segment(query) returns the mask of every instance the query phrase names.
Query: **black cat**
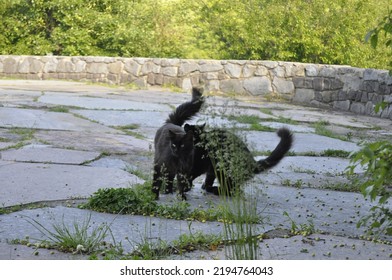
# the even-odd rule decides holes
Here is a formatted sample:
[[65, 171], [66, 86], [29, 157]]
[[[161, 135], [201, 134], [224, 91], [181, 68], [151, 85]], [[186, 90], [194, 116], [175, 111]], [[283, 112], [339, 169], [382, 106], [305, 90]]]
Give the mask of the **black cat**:
[[173, 193], [173, 182], [175, 175], [177, 178], [179, 192], [183, 199], [186, 199], [184, 192], [188, 191], [192, 185], [189, 185], [193, 161], [194, 148], [193, 143], [193, 131], [185, 132], [181, 126], [199, 112], [204, 102], [202, 95], [202, 89], [198, 88], [192, 88], [192, 100], [184, 103], [178, 106], [175, 111], [171, 113], [165, 123], [156, 133], [154, 141], [155, 150], [153, 182], [152, 190], [155, 194], [157, 200], [159, 196], [160, 187], [164, 186], [166, 193]]
[[[192, 171], [191, 182], [200, 175], [206, 173], [205, 181], [201, 187], [207, 191], [218, 195], [219, 194], [230, 195], [244, 183], [255, 175], [273, 167], [279, 163], [280, 161], [291, 148], [293, 141], [292, 133], [286, 128], [281, 128], [276, 132], [281, 139], [278, 145], [266, 159], [256, 161], [244, 142], [235, 134], [223, 129], [214, 128], [206, 130], [204, 125], [192, 125], [186, 124], [184, 128], [186, 132], [193, 132], [194, 136], [194, 159]], [[216, 177], [218, 179], [220, 187], [212, 187]]]

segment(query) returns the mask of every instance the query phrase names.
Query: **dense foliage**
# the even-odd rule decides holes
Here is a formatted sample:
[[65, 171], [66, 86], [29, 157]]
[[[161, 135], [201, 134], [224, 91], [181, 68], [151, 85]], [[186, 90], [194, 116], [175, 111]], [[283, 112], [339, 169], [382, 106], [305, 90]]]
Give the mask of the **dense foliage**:
[[[362, 67], [387, 68], [392, 52], [383, 41], [375, 51], [364, 39], [366, 34], [385, 17], [391, 0], [273, 0], [100, 0], [2, 0], [0, 4], [0, 54], [27, 54], [42, 55], [50, 53], [57, 55], [91, 55], [194, 58], [279, 60], [335, 64], [345, 64]], [[381, 41], [387, 38], [377, 38]]]
[[365, 145], [360, 151], [354, 154], [351, 160], [352, 164], [349, 169], [349, 174], [354, 174], [354, 170], [357, 166], [361, 166], [365, 170], [364, 177], [360, 183], [360, 189], [365, 198], [370, 198], [371, 201], [377, 201], [377, 205], [373, 206], [370, 210], [369, 214], [364, 217], [359, 221], [358, 226], [367, 226], [371, 233], [392, 235], [392, 211], [388, 204], [392, 195], [391, 189], [392, 185], [392, 143], [387, 141], [382, 141]]

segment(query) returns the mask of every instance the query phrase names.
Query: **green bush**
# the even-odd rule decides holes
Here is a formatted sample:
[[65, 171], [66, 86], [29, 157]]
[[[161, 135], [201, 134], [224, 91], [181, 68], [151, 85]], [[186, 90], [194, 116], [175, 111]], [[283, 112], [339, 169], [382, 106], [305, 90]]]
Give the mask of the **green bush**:
[[349, 174], [354, 174], [354, 169], [358, 166], [365, 168], [364, 178], [360, 184], [360, 189], [365, 198], [370, 198], [371, 201], [377, 201], [377, 205], [370, 209], [370, 213], [359, 221], [358, 226], [367, 226], [370, 233], [377, 234], [383, 234], [392, 235], [392, 212], [387, 204], [392, 194], [388, 187], [392, 187], [392, 143], [385, 141], [372, 143], [367, 145], [353, 156], [351, 160], [351, 165], [349, 169]]

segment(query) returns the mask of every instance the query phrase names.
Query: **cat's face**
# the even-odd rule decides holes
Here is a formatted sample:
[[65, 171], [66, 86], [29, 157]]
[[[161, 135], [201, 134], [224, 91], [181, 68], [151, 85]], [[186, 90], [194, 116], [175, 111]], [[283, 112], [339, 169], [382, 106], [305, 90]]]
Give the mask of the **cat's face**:
[[183, 134], [177, 134], [171, 131], [169, 131], [170, 139], [170, 148], [173, 155], [177, 157], [186, 157], [192, 154], [193, 150], [193, 131], [187, 131], [185, 135]]
[[196, 141], [200, 140], [200, 136], [204, 133], [204, 129], [206, 125], [207, 124], [199, 125], [195, 125], [185, 124], [184, 128], [185, 132], [193, 132], [194, 137]]

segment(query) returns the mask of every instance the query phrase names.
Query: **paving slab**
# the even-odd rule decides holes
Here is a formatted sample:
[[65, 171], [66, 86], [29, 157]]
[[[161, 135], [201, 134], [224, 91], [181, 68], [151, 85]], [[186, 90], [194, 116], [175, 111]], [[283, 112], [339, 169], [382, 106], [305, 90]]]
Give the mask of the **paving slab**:
[[41, 129], [48, 130], [58, 130], [81, 131], [94, 131], [98, 130], [104, 132], [114, 132], [111, 129], [89, 121], [76, 117], [71, 114], [65, 113], [51, 112], [31, 109], [9, 108], [0, 107], [0, 127], [19, 128]]
[[59, 105], [68, 106], [72, 106], [89, 109], [114, 110], [134, 110], [157, 111], [162, 111], [169, 112], [172, 110], [168, 105], [162, 104], [156, 104], [148, 102], [139, 102], [124, 100], [118, 100], [105, 98], [91, 97], [76, 96], [63, 95], [59, 94], [51, 95], [45, 94], [38, 99], [38, 101], [43, 103]]
[[0, 176], [2, 180], [0, 191], [0, 204], [3, 207], [36, 202], [62, 200], [72, 198], [85, 197], [89, 196], [100, 188], [105, 188], [128, 187], [134, 184], [145, 182], [136, 176], [124, 171], [116, 169], [95, 167], [54, 164], [24, 163], [17, 163], [0, 161]]
[[20, 149], [9, 150], [1, 152], [1, 159], [7, 161], [27, 162], [42, 163], [72, 164], [77, 165], [83, 164], [83, 163], [94, 160], [100, 156], [100, 152], [92, 152], [71, 150], [55, 148], [51, 147], [47, 145], [41, 145], [34, 144], [28, 145]]
[[[270, 170], [270, 172], [275, 173], [295, 172], [299, 173], [320, 174], [325, 174], [333, 176], [344, 174], [347, 170], [347, 168], [350, 164], [350, 160], [343, 158], [328, 157], [298, 156], [291, 156], [283, 159], [277, 166]], [[365, 171], [361, 168], [357, 167], [354, 170], [355, 173], [361, 173]], [[256, 159], [260, 159], [263, 157], [256, 157]]]
[[93, 120], [102, 124], [109, 126], [119, 126], [136, 125], [142, 127], [152, 127], [157, 129], [164, 123], [168, 116], [168, 112], [148, 111], [121, 111], [107, 110], [103, 111], [93, 110], [72, 110], [73, 113], [80, 115], [88, 119]]
[[[312, 234], [308, 236], [295, 236], [291, 237], [266, 239], [259, 243], [258, 250], [258, 259], [263, 260], [391, 260], [392, 246], [371, 241], [355, 239], [349, 239], [340, 236], [321, 234]], [[221, 248], [215, 251], [198, 251], [192, 252], [179, 256], [173, 256], [172, 259], [181, 259], [190, 260], [194, 259], [215, 260], [225, 260], [233, 247], [228, 246], [225, 250]]]
[[150, 151], [152, 148], [152, 140], [137, 138], [131, 135], [126, 135], [120, 131], [114, 131], [115, 133], [103, 133], [98, 130], [94, 131], [54, 131], [40, 130], [35, 132], [35, 137], [41, 141], [57, 147], [66, 148], [72, 148], [77, 150], [105, 152], [122, 153], [131, 153], [135, 151]]
[[[292, 151], [296, 153], [308, 153], [310, 152], [319, 153], [323, 152], [327, 150], [340, 150], [350, 152], [357, 151], [361, 148], [355, 143], [319, 135], [306, 133], [295, 133], [294, 137], [294, 141]], [[248, 131], [245, 136], [246, 140], [249, 145], [250, 149], [254, 151], [272, 151], [276, 147], [279, 142], [279, 138], [276, 133], [272, 132], [268, 132]], [[282, 124], [282, 128], [286, 125]]]

